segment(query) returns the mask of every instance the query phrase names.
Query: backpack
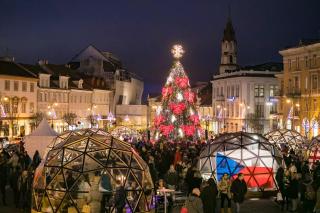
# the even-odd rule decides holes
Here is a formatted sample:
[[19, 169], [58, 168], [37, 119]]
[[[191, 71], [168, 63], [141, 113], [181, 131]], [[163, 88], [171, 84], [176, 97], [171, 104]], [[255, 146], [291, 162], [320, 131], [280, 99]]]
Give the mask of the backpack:
[[315, 190], [313, 188], [311, 184], [310, 184], [306, 186], [305, 197], [306, 200], [314, 200], [316, 196]]

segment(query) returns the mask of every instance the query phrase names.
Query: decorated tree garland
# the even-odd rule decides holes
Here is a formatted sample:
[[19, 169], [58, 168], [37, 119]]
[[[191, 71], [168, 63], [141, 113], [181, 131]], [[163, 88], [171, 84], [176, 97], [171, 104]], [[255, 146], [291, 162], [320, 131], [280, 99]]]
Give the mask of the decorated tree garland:
[[195, 106], [195, 94], [191, 90], [188, 77], [187, 76], [182, 65], [179, 60], [183, 56], [184, 51], [181, 45], [174, 45], [171, 51], [175, 59], [173, 66], [171, 69], [165, 85], [162, 89], [162, 102], [161, 107], [158, 108], [156, 114], [154, 121], [154, 126], [155, 130], [154, 139], [157, 140], [163, 139], [164, 140], [179, 140], [184, 139], [191, 140], [195, 140], [199, 138], [201, 134], [200, 119]]

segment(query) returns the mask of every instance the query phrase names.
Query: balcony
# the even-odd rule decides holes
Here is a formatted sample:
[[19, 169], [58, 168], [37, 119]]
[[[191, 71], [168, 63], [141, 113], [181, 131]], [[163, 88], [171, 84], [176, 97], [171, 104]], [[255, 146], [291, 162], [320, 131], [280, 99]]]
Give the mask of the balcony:
[[216, 97], [216, 101], [225, 101], [225, 99], [224, 95], [220, 95]]
[[278, 113], [278, 111], [276, 110], [271, 110], [270, 113], [270, 115], [277, 115]]
[[301, 96], [301, 91], [299, 90], [290, 90], [292, 91], [288, 91], [286, 94], [287, 97], [290, 98], [300, 98]]

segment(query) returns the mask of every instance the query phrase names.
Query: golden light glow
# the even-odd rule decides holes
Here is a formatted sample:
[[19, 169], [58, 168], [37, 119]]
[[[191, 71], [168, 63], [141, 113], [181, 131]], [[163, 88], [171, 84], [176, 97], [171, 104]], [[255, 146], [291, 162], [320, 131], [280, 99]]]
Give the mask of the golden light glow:
[[182, 57], [184, 53], [184, 51], [182, 45], [178, 44], [176, 44], [176, 46], [175, 44], [171, 50], [171, 54], [172, 53], [174, 58], [178, 59]]
[[216, 106], [218, 109], [222, 107], [219, 105]]
[[297, 107], [300, 107], [300, 104], [298, 103], [294, 105]]
[[247, 109], [250, 109], [250, 106], [247, 106]]
[[291, 103], [291, 100], [290, 99], [286, 99], [286, 103]]
[[225, 111], [228, 109], [225, 107], [222, 109]]
[[54, 106], [58, 106], [58, 103], [54, 103]]
[[241, 103], [238, 105], [242, 107], [243, 105], [243, 103]]
[[4, 101], [8, 101], [9, 100], [8, 97], [4, 97]]

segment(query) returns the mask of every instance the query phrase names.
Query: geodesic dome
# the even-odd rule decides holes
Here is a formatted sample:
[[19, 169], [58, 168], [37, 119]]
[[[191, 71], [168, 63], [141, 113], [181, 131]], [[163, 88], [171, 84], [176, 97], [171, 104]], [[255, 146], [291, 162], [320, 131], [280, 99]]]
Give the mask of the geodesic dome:
[[320, 135], [317, 136], [313, 138], [312, 139], [309, 147], [308, 148], [308, 159], [310, 164], [313, 165], [316, 161], [320, 161]]
[[117, 127], [111, 131], [111, 134], [112, 136], [121, 140], [125, 140], [129, 142], [137, 141], [138, 139], [142, 137], [140, 133], [136, 130], [125, 126], [119, 126]]
[[274, 144], [282, 151], [286, 150], [288, 151], [292, 150], [295, 151], [303, 148], [307, 143], [307, 138], [306, 138], [296, 131], [292, 130], [284, 129], [279, 129], [270, 132], [264, 135], [270, 142], [270, 143]]
[[257, 134], [241, 132], [237, 132], [233, 133], [226, 133], [217, 137], [203, 149], [200, 155], [199, 165], [202, 176], [205, 179], [212, 177], [218, 182], [226, 172], [232, 179], [236, 178], [238, 173], [242, 173], [249, 189], [253, 191], [260, 190], [270, 190], [277, 189], [275, 178], [276, 171], [281, 164], [282, 160], [281, 156], [277, 148], [261, 135]]
[[53, 142], [45, 158], [36, 170], [33, 185], [33, 210], [40, 212], [82, 212], [82, 208], [86, 204], [90, 206], [91, 212], [100, 212], [102, 208], [107, 208], [106, 211], [112, 212], [114, 207], [113, 200], [117, 182], [124, 186], [126, 193], [126, 210], [132, 212], [137, 211], [144, 212], [150, 210], [154, 187], [149, 171], [148, 166], [129, 144], [113, 137], [108, 133], [98, 129], [83, 129], [85, 130], [68, 131], [58, 136]]

